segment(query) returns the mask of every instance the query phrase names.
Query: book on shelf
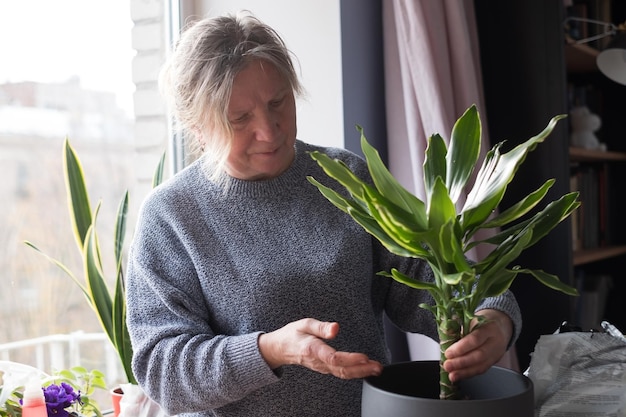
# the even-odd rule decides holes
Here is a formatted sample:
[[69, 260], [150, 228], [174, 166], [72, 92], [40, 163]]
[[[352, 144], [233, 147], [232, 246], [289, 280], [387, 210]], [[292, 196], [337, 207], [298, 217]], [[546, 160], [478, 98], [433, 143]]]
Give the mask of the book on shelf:
[[577, 165], [570, 174], [570, 190], [580, 192], [579, 198], [581, 205], [571, 218], [572, 242], [573, 250], [588, 249], [609, 246], [612, 242], [611, 231], [610, 206], [609, 208], [610, 195], [608, 186], [609, 176], [605, 164]]

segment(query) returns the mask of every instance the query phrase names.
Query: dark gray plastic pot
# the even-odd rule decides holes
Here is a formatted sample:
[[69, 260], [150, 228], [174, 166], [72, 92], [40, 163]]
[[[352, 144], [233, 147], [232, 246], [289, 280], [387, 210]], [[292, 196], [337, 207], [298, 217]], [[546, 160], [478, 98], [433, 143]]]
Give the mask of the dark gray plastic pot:
[[534, 401], [532, 381], [523, 375], [505, 368], [493, 367], [484, 374], [470, 378], [458, 384], [465, 400], [439, 400], [439, 361], [418, 361], [387, 365], [380, 376], [368, 378], [364, 381], [362, 400], [362, 417], [529, 417], [534, 417]]

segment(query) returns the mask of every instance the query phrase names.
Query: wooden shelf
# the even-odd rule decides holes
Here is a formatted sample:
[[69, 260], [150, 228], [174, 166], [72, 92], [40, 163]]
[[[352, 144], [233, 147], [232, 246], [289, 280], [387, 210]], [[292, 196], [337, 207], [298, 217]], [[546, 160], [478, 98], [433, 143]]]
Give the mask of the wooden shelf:
[[577, 162], [592, 162], [615, 161], [626, 161], [626, 152], [604, 151], [594, 150], [590, 150], [582, 148], [570, 147], [569, 150], [570, 157], [570, 161]]
[[590, 249], [578, 250], [573, 252], [573, 262], [574, 266], [577, 266], [626, 254], [626, 245], [619, 246], [614, 246]]

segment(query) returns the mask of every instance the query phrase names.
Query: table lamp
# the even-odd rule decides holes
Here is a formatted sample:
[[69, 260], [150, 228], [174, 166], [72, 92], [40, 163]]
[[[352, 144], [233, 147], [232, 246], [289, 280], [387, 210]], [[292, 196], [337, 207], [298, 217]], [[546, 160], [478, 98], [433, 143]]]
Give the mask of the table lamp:
[[569, 17], [563, 22], [566, 28], [571, 21], [576, 21], [594, 24], [602, 26], [604, 31], [595, 35], [580, 39], [575, 40], [574, 43], [579, 44], [587, 43], [596, 40], [609, 36], [615, 36], [604, 49], [600, 51], [596, 59], [596, 63], [600, 71], [608, 78], [622, 85], [626, 85], [626, 24], [621, 24], [617, 26], [611, 23], [586, 18], [574, 17]]

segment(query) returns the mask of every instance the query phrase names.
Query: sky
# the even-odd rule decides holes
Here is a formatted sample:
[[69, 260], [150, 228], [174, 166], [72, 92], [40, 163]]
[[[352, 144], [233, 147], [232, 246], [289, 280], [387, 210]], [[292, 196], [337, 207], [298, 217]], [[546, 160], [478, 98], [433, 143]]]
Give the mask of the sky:
[[135, 53], [131, 46], [131, 30], [133, 25], [130, 16], [129, 0], [0, 0], [0, 83], [26, 81], [49, 82], [62, 82], [74, 76], [80, 76], [82, 88], [116, 93], [119, 106], [132, 114], [132, 95], [134, 88], [131, 78], [131, 62]]

